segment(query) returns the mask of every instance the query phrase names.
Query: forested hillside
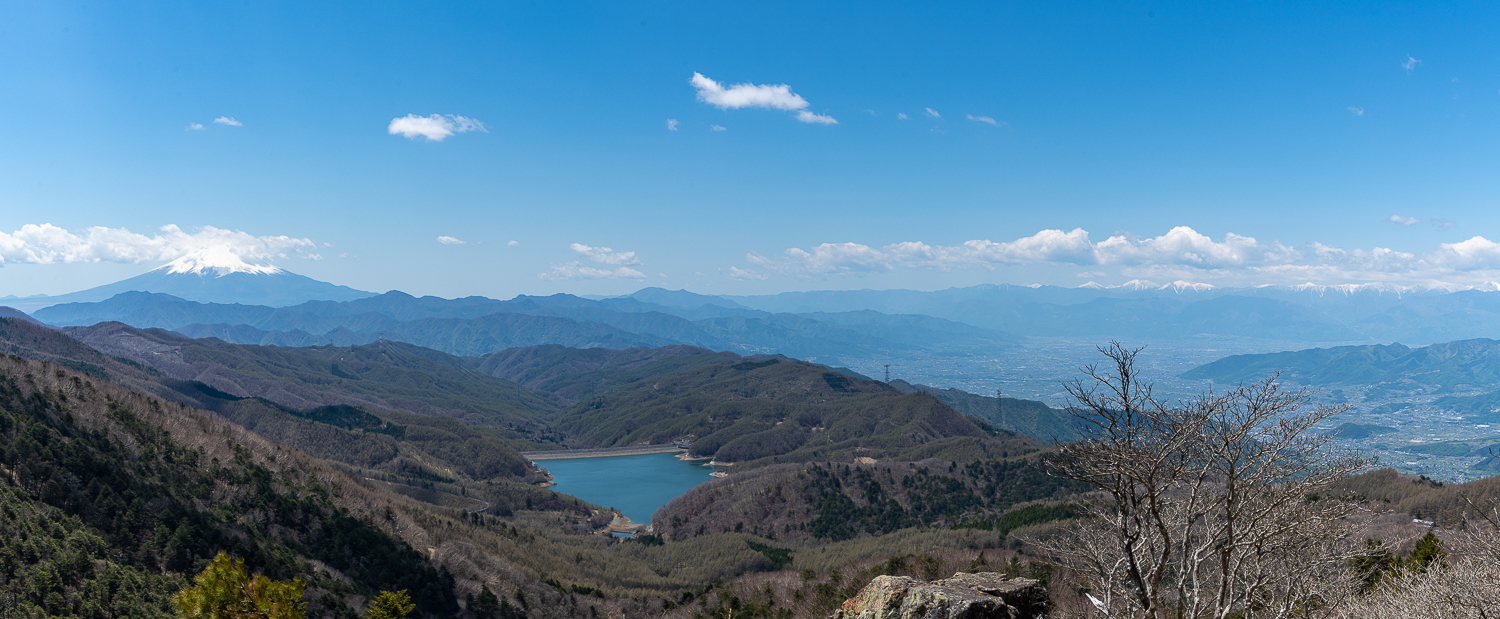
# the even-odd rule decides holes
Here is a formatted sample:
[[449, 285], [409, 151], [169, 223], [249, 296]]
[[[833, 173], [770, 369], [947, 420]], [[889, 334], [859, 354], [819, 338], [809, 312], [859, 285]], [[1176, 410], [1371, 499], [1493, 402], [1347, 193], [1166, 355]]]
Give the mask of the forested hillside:
[[880, 382], [854, 378], [803, 361], [769, 358], [728, 364], [716, 363], [629, 384], [574, 405], [557, 416], [557, 427], [593, 447], [665, 442], [692, 436], [692, 453], [723, 462], [849, 460], [855, 457], [889, 458], [930, 442], [955, 437], [987, 437], [987, 431], [927, 394], [904, 394]]
[[322, 406], [342, 405], [387, 410], [397, 410], [424, 416], [442, 415], [459, 419], [470, 425], [490, 427], [507, 440], [527, 448], [545, 448], [558, 440], [545, 431], [545, 421], [556, 407], [551, 399], [520, 387], [515, 383], [483, 375], [460, 358], [396, 341], [351, 347], [290, 347], [234, 345], [215, 339], [194, 340], [169, 331], [136, 329], [119, 323], [105, 323], [91, 327], [67, 327], [65, 333], [103, 352], [131, 360], [180, 381], [194, 381], [234, 398], [256, 397], [292, 410], [308, 410]]
[[1023, 434], [1047, 443], [1077, 439], [1077, 433], [1062, 413], [1039, 401], [1011, 398], [999, 398], [973, 394], [957, 389], [941, 389], [924, 385], [913, 385], [897, 378], [889, 384], [904, 392], [920, 392], [932, 394], [964, 415], [984, 420], [999, 428]]
[[[309, 582], [310, 616], [350, 616], [376, 589], [410, 589], [424, 615], [590, 617], [603, 613], [660, 614], [724, 584], [783, 569], [830, 570], [884, 560], [889, 553], [994, 546], [999, 538], [987, 529], [920, 530], [973, 517], [969, 506], [1002, 511], [1007, 502], [1053, 493], [1014, 482], [975, 487], [976, 505], [944, 495], [944, 504], [924, 507], [948, 481], [908, 491], [890, 487], [911, 515], [831, 535], [780, 536], [748, 530], [708, 531], [662, 545], [623, 543], [594, 533], [612, 516], [599, 508], [481, 467], [485, 459], [460, 450], [479, 440], [464, 433], [484, 428], [455, 419], [344, 405], [292, 409], [262, 398], [238, 396], [89, 348], [59, 332], [18, 321], [0, 320], [0, 343], [11, 351], [67, 363], [88, 373], [11, 356], [6, 363], [4, 475], [18, 486], [0, 500], [0, 509], [28, 517], [13, 525], [15, 536], [47, 541], [42, 552], [10, 565], [5, 586], [39, 610], [62, 616], [95, 614], [91, 609], [143, 604], [169, 614], [168, 596], [219, 549], [248, 558], [251, 569], [279, 578], [301, 576]], [[849, 460], [859, 451], [919, 460], [939, 452], [976, 460], [1012, 460], [1013, 470], [1036, 445], [960, 416], [928, 395], [901, 395], [873, 381], [858, 381], [811, 364], [773, 358], [751, 361], [688, 349], [658, 355], [627, 354], [583, 368], [618, 370], [617, 393], [634, 393], [642, 374], [689, 378], [725, 372], [750, 381], [779, 407], [800, 399], [854, 398], [874, 419], [900, 433], [922, 430], [921, 437], [861, 448], [858, 441], [836, 445], [821, 456]], [[274, 364], [254, 354], [223, 365], [246, 373], [250, 367], [311, 383], [316, 365]], [[274, 436], [319, 457], [320, 462], [182, 402], [203, 402], [268, 436]], [[103, 382], [104, 376], [132, 381], [171, 397], [165, 400]], [[835, 600], [828, 594], [800, 601], [797, 612], [823, 613]], [[87, 560], [92, 567], [61, 578], [54, 567]], [[157, 355], [186, 360], [224, 344]], [[878, 535], [901, 540], [897, 546], [872, 546], [859, 540]], [[876, 573], [861, 571], [840, 586], [856, 587]], [[713, 393], [745, 400], [744, 391], [730, 386]], [[931, 465], [936, 480], [958, 469]]]
[[718, 532], [742, 531], [782, 541], [841, 541], [863, 536], [881, 536], [912, 527], [972, 527], [992, 530], [994, 518], [1018, 503], [1069, 496], [1084, 489], [1080, 485], [1052, 479], [1027, 463], [1027, 456], [1039, 451], [1034, 445], [1017, 445], [993, 458], [970, 460], [961, 465], [952, 460], [928, 459], [912, 462], [779, 464], [734, 474], [732, 478], [704, 483], [666, 505], [652, 520], [658, 534], [677, 540]]
[[446, 616], [458, 611], [452, 580], [404, 542], [371, 522], [375, 500], [313, 461], [208, 414], [146, 396], [56, 366], [10, 356], [0, 361], [0, 493], [1, 570], [7, 575], [0, 586], [19, 615], [175, 617], [168, 597], [220, 549], [232, 552], [257, 570], [277, 578], [303, 577], [309, 584], [310, 613], [319, 616], [354, 616], [351, 605], [381, 589], [407, 589], [424, 615]]

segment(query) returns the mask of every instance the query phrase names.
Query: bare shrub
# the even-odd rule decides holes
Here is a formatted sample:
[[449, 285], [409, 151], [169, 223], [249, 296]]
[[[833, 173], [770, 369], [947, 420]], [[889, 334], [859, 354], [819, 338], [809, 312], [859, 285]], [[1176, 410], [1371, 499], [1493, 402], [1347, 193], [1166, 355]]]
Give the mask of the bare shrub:
[[1180, 406], [1168, 406], [1151, 395], [1151, 386], [1140, 381], [1133, 364], [1137, 352], [1114, 343], [1100, 350], [1113, 362], [1109, 369], [1085, 368], [1086, 378], [1067, 385], [1076, 405], [1068, 409], [1083, 440], [1063, 445], [1042, 459], [1046, 471], [1060, 478], [1085, 482], [1099, 489], [1087, 503], [1092, 515], [1071, 527], [1070, 533], [1043, 541], [1041, 547], [1090, 579], [1091, 594], [1112, 616], [1167, 617], [1286, 617], [1329, 605], [1353, 591], [1345, 567], [1349, 555], [1343, 519], [1353, 504], [1321, 497], [1326, 487], [1369, 465], [1368, 458], [1328, 447], [1330, 436], [1310, 431], [1319, 422], [1348, 408], [1323, 406], [1303, 411], [1313, 392], [1284, 390], [1274, 377], [1220, 394], [1210, 392]]

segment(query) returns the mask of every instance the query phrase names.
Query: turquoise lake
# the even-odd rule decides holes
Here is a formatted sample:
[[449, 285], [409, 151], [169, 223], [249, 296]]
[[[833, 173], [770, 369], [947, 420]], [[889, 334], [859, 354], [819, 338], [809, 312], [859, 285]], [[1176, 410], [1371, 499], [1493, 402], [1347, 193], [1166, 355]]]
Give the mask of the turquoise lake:
[[556, 485], [551, 490], [574, 496], [597, 505], [616, 508], [635, 523], [650, 524], [652, 514], [666, 503], [702, 482], [710, 480], [713, 468], [702, 466], [703, 461], [689, 462], [678, 460], [673, 453], [545, 460], [537, 463], [552, 474]]

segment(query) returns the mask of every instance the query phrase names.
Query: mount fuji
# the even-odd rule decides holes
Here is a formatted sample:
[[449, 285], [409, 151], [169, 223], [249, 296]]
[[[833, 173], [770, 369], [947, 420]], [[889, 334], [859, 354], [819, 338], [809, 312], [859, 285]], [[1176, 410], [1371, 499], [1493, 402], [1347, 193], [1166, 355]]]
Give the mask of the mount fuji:
[[191, 301], [231, 304], [236, 303], [278, 307], [292, 306], [314, 300], [333, 301], [348, 301], [375, 296], [371, 293], [316, 280], [287, 271], [274, 265], [249, 263], [226, 247], [213, 247], [197, 250], [141, 275], [110, 284], [59, 296], [0, 299], [0, 305], [6, 305], [28, 312], [63, 303], [82, 303], [102, 301], [124, 292], [138, 291], [168, 294]]

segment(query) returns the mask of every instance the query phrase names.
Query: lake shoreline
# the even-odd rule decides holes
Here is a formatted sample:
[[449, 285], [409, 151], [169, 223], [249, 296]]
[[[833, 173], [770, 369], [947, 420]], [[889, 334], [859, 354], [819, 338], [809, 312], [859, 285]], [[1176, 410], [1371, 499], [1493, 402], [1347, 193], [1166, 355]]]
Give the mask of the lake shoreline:
[[571, 449], [537, 452], [523, 452], [520, 454], [533, 461], [584, 458], [658, 454], [662, 453], [687, 452], [687, 450], [673, 445], [644, 445], [640, 446], [609, 448], [587, 449]]

